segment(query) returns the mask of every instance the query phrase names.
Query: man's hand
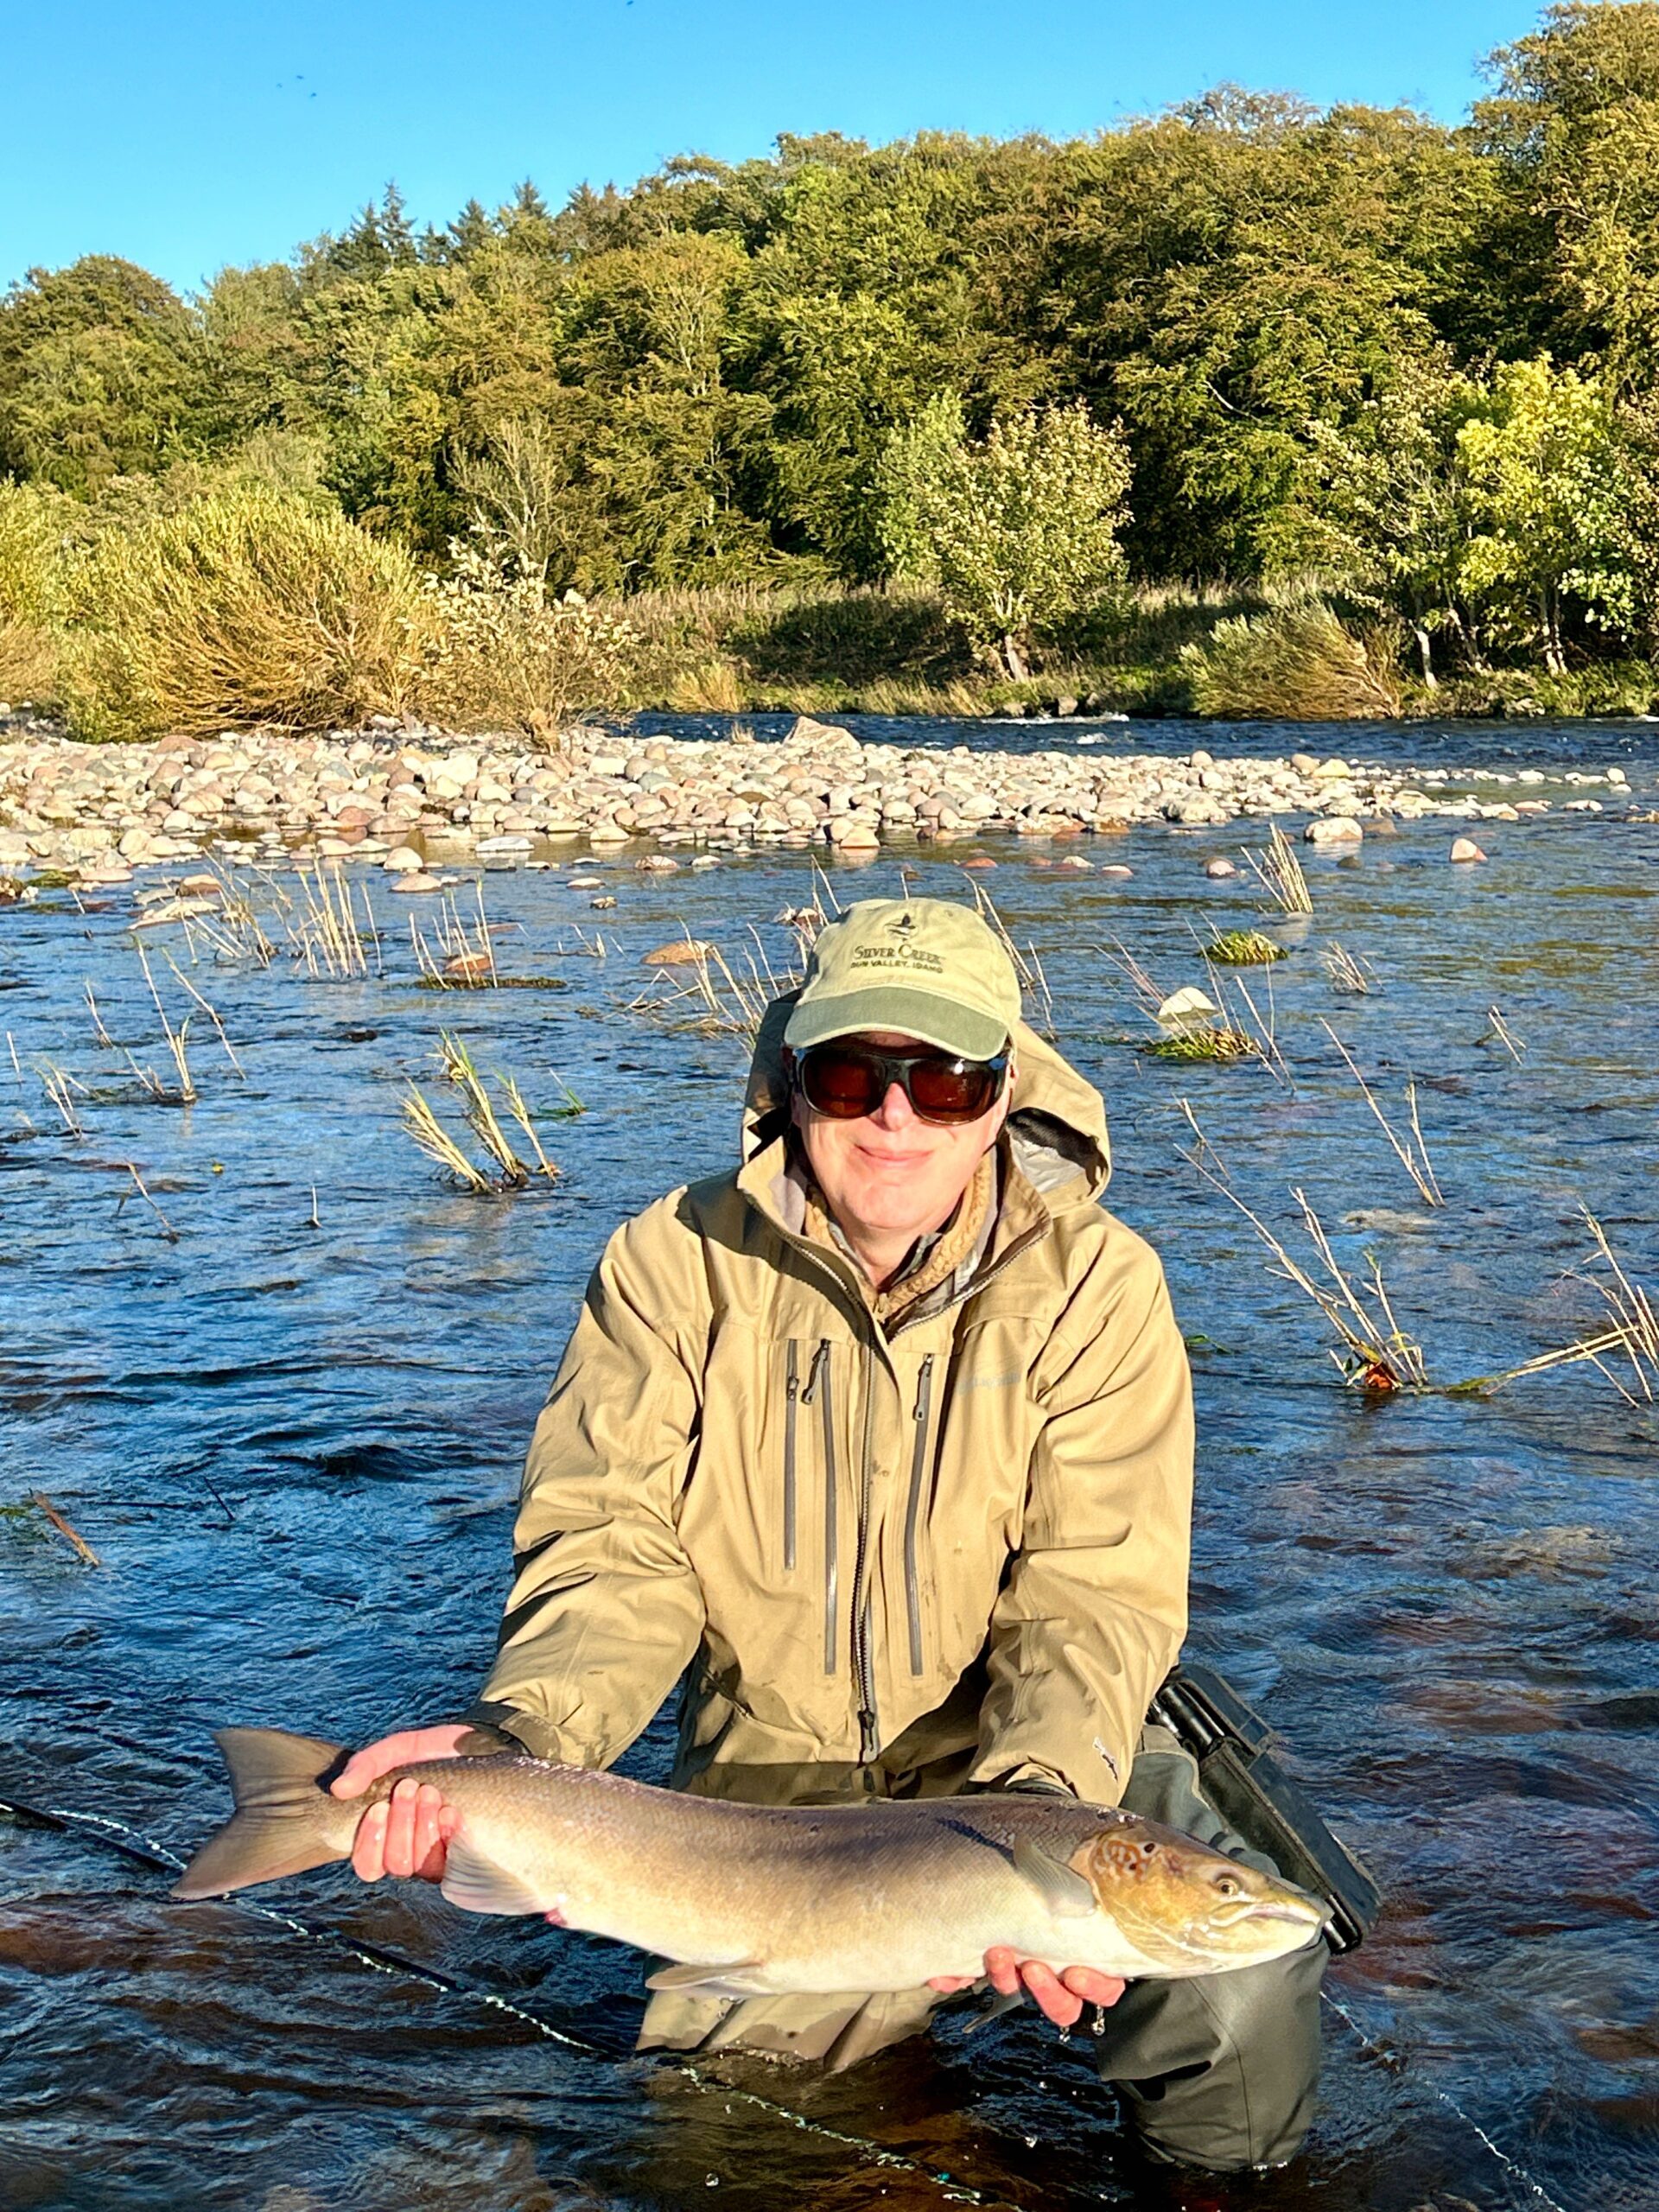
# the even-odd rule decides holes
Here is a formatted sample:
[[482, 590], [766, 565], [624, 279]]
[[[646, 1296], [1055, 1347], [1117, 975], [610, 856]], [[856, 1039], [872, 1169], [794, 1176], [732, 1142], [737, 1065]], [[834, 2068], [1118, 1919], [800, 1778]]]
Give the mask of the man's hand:
[[[1065, 1968], [1057, 1976], [1052, 1969], [1036, 1960], [1020, 1963], [1012, 1946], [994, 1946], [985, 1954], [985, 1974], [1000, 1995], [1013, 1996], [1025, 1989], [1049, 2020], [1060, 2028], [1071, 2028], [1081, 2016], [1085, 2003], [1107, 2007], [1118, 2002], [1126, 1986], [1124, 1980], [1082, 1966]], [[953, 1993], [971, 1985], [972, 1977], [937, 1977], [928, 1986], [943, 1993]]]
[[[374, 1883], [388, 1874], [440, 1881], [444, 1872], [448, 1842], [460, 1819], [434, 1784], [405, 1777], [396, 1785], [390, 1798], [368, 1808], [356, 1830], [351, 1862], [359, 1878]], [[362, 1795], [378, 1777], [397, 1768], [456, 1756], [460, 1743], [474, 1732], [467, 1723], [456, 1723], [397, 1732], [354, 1752], [330, 1787], [334, 1796], [347, 1799]]]

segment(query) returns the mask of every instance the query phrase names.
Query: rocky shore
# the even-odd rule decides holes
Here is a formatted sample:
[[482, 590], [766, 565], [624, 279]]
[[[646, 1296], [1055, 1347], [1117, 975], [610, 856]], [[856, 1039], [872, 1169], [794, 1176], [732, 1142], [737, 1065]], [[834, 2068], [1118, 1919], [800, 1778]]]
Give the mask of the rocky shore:
[[1300, 753], [1281, 760], [1095, 752], [1088, 741], [1035, 753], [865, 743], [839, 727], [800, 718], [784, 740], [649, 738], [583, 727], [569, 732], [559, 752], [532, 750], [517, 738], [467, 739], [391, 723], [315, 738], [272, 731], [105, 747], [74, 743], [41, 726], [0, 726], [0, 874], [22, 878], [54, 870], [89, 883], [124, 881], [137, 869], [219, 850], [261, 865], [356, 859], [418, 882], [427, 862], [536, 863], [576, 842], [602, 849], [645, 839], [659, 849], [824, 845], [850, 855], [907, 841], [960, 842], [995, 832], [1044, 840], [1107, 834], [1147, 822], [1217, 829], [1240, 817], [1301, 817], [1309, 843], [1357, 842], [1377, 819], [1514, 820], [1563, 809], [1594, 811], [1630, 798], [1623, 770], [1486, 773], [1368, 766]]

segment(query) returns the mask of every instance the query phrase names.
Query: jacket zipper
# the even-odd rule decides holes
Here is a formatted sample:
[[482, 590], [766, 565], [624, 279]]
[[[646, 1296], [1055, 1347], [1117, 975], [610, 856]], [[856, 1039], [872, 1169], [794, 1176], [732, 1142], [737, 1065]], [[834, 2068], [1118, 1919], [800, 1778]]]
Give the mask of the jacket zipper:
[[924, 1672], [922, 1621], [917, 1562], [917, 1535], [926, 1460], [934, 1354], [925, 1354], [921, 1363], [913, 1415], [914, 1430], [910, 1484], [904, 1535], [905, 1575], [912, 1675], [918, 1678]]
[[788, 1342], [786, 1359], [786, 1400], [784, 1447], [784, 1563], [785, 1571], [793, 1571], [797, 1560], [797, 1430], [800, 1383], [798, 1343], [792, 1339]]
[[862, 1348], [864, 1399], [854, 1599], [855, 1664], [861, 1764], [868, 1767], [880, 1751], [872, 1647], [871, 1601], [868, 1571], [874, 1484], [874, 1394], [870, 1350]]
[[836, 1669], [838, 1576], [837, 1493], [838, 1484], [829, 1339], [821, 1339], [815, 1353], [800, 1402], [810, 1404], [817, 1394], [821, 1408], [824, 1467], [824, 1674], [833, 1675]]

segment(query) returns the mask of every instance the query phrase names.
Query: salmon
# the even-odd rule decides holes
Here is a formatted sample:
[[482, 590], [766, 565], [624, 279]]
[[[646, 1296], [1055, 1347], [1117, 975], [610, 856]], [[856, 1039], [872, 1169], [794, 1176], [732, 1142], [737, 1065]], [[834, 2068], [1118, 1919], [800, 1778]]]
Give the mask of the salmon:
[[172, 1894], [183, 1900], [213, 1897], [347, 1858], [360, 1816], [404, 1777], [435, 1785], [459, 1816], [441, 1888], [450, 1903], [474, 1913], [558, 1916], [569, 1927], [618, 1940], [671, 1962], [649, 1977], [649, 1986], [725, 1998], [908, 1990], [941, 1976], [978, 1977], [993, 1945], [1058, 1969], [1083, 1965], [1121, 1978], [1205, 1975], [1271, 1959], [1313, 1942], [1328, 1914], [1319, 1900], [1135, 1814], [1052, 1796], [1007, 1794], [822, 1807], [754, 1807], [684, 1796], [614, 1776], [509, 1753], [424, 1762], [385, 1775], [360, 1798], [336, 1800], [325, 1785], [346, 1757], [340, 1745], [269, 1729], [218, 1731], [235, 1799], [234, 1814], [194, 1858]]

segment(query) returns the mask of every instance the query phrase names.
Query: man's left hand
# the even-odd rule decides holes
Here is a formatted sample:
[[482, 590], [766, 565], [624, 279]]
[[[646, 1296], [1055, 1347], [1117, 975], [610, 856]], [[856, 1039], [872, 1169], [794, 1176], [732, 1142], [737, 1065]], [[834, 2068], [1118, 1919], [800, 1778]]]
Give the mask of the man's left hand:
[[[1083, 1967], [1071, 1967], [1058, 1974], [1039, 1961], [1020, 1961], [1013, 1947], [994, 1945], [985, 1955], [984, 1974], [1001, 1995], [1011, 1996], [1027, 1992], [1047, 2018], [1059, 2028], [1071, 2028], [1080, 2018], [1085, 2003], [1107, 2007], [1118, 2002], [1126, 1986], [1124, 1980]], [[972, 1977], [934, 1977], [928, 1986], [943, 1993], [953, 1993], [970, 1986]]]

